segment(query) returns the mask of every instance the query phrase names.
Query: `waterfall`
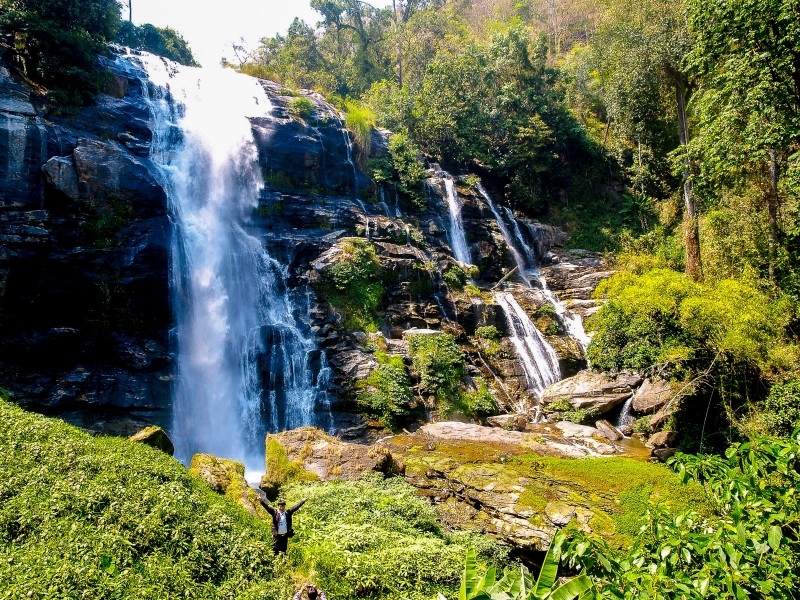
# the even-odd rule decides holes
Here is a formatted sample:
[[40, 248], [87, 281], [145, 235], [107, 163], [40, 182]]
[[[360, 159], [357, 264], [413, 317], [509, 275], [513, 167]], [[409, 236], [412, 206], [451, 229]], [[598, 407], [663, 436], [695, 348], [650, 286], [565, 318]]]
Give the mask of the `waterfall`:
[[584, 329], [582, 319], [568, 310], [555, 293], [548, 288], [546, 280], [538, 271], [538, 263], [535, 253], [525, 241], [517, 220], [509, 208], [503, 207], [513, 231], [509, 230], [507, 223], [502, 217], [482, 185], [478, 184], [477, 189], [485, 200], [496, 220], [506, 243], [514, 258], [521, 277], [529, 288], [533, 286], [530, 277], [532, 272], [540, 284], [546, 299], [552, 304], [559, 319], [566, 329], [570, 336], [580, 343], [584, 351], [588, 347], [590, 340]]
[[507, 292], [497, 292], [494, 296], [497, 303], [503, 310], [507, 321], [512, 343], [521, 362], [526, 379], [528, 389], [532, 390], [539, 398], [547, 387], [561, 378], [558, 360], [556, 353], [517, 302], [513, 295]]
[[513, 242], [511, 234], [505, 222], [497, 210], [491, 198], [481, 184], [477, 183], [477, 189], [483, 197], [490, 209], [500, 229], [507, 246], [511, 252], [516, 264], [520, 276], [529, 288], [531, 286], [531, 282], [527, 275], [527, 266], [524, 259], [516, 245]]
[[173, 227], [170, 283], [176, 324], [177, 380], [174, 387], [172, 436], [176, 446], [176, 456], [185, 463], [198, 451], [243, 461], [249, 470], [264, 471], [264, 437], [267, 431], [313, 424], [319, 395], [310, 367], [318, 353], [313, 340], [298, 326], [294, 316], [295, 303], [286, 288], [287, 268], [268, 254], [260, 240], [248, 231], [248, 222], [264, 184], [248, 117], [270, 115], [271, 104], [257, 80], [222, 68], [201, 69], [182, 67], [145, 53], [139, 58], [153, 85], [144, 87], [149, 96], [154, 124], [151, 159], [162, 168]]
[[444, 180], [446, 191], [446, 199], [449, 211], [450, 219], [450, 239], [451, 245], [455, 258], [460, 262], [466, 264], [471, 264], [471, 258], [469, 249], [466, 241], [461, 213], [461, 205], [455, 187], [455, 182], [451, 177], [447, 176]]
[[635, 420], [633, 414], [633, 404], [635, 396], [636, 395], [632, 395], [625, 403], [622, 408], [619, 416], [615, 425], [618, 428], [628, 425], [632, 424]]

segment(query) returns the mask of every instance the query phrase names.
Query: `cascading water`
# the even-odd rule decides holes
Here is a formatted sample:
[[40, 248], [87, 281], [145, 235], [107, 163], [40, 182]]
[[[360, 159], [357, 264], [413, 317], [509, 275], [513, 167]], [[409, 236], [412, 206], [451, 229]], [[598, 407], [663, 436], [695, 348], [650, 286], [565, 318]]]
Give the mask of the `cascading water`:
[[171, 283], [175, 316], [178, 375], [174, 393], [172, 433], [178, 458], [185, 462], [198, 451], [243, 461], [249, 470], [264, 471], [264, 436], [267, 429], [276, 430], [312, 424], [320, 395], [312, 376], [311, 361], [316, 355], [315, 343], [299, 328], [286, 286], [286, 269], [266, 252], [259, 239], [247, 231], [247, 222], [264, 184], [248, 117], [269, 115], [272, 105], [256, 80], [222, 68], [202, 69], [183, 67], [146, 54], [135, 58], [141, 62], [154, 86], [144, 88], [150, 95], [154, 124], [151, 158], [162, 167], [174, 226]]
[[510, 209], [503, 207], [508, 221], [511, 225], [510, 231], [506, 221], [495, 207], [490, 197], [482, 185], [478, 184], [477, 189], [486, 201], [496, 220], [506, 243], [514, 258], [521, 277], [528, 287], [532, 287], [532, 278], [535, 277], [539, 282], [546, 299], [552, 304], [557, 315], [571, 337], [578, 341], [585, 351], [589, 344], [590, 339], [586, 333], [580, 316], [573, 314], [548, 287], [546, 280], [539, 272], [537, 259], [535, 253], [526, 242], [516, 219]]
[[561, 379], [558, 358], [553, 349], [538, 330], [525, 312], [517, 302], [513, 295], [507, 292], [497, 292], [494, 297], [497, 303], [504, 311], [511, 336], [511, 341], [520, 359], [527, 381], [527, 387], [539, 398], [547, 387]]
[[444, 180], [446, 191], [446, 199], [449, 211], [450, 219], [450, 239], [451, 245], [455, 258], [460, 262], [466, 264], [471, 264], [471, 255], [466, 241], [461, 213], [461, 205], [455, 187], [455, 182], [451, 177], [447, 176]]

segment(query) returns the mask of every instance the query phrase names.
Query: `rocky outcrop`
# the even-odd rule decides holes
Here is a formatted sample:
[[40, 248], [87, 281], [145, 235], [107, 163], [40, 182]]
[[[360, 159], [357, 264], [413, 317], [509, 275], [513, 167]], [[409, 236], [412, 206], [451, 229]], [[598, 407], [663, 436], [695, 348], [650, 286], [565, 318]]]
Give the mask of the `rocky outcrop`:
[[633, 395], [633, 388], [640, 384], [643, 379], [635, 375], [623, 374], [616, 376], [588, 371], [582, 371], [577, 375], [555, 383], [546, 389], [542, 397], [542, 402], [546, 405], [566, 400], [575, 409], [594, 410], [601, 414], [606, 413], [623, 403]]
[[645, 414], [651, 414], [657, 412], [673, 398], [674, 394], [671, 383], [665, 380], [647, 378], [642, 384], [636, 392], [634, 396], [632, 407], [636, 413]]
[[240, 462], [216, 457], [209, 454], [196, 454], [192, 458], [189, 470], [191, 474], [202, 480], [213, 490], [220, 494], [227, 496], [245, 508], [249, 513], [268, 519], [268, 514], [259, 501], [259, 493], [253, 488], [249, 486], [245, 478], [245, 466]]
[[174, 454], [174, 446], [170, 438], [162, 428], [157, 426], [150, 426], [141, 430], [128, 438], [129, 440], [142, 443], [157, 449], [171, 456]]
[[388, 475], [402, 474], [404, 466], [396, 461], [386, 447], [378, 445], [370, 446], [344, 442], [313, 427], [305, 427], [272, 435], [267, 438], [277, 440], [283, 448], [289, 461], [300, 463], [305, 470], [315, 475], [320, 481], [341, 480], [357, 480], [366, 472], [378, 472]]

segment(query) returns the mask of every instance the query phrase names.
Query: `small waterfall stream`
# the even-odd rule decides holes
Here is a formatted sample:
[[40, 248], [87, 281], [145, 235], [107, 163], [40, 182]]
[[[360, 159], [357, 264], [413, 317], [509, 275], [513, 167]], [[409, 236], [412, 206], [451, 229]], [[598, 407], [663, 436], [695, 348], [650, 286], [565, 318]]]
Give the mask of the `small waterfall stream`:
[[199, 69], [178, 66], [147, 54], [134, 58], [142, 63], [153, 86], [145, 85], [153, 112], [154, 130], [151, 158], [162, 168], [174, 230], [170, 280], [176, 322], [177, 378], [174, 388], [172, 437], [176, 445], [176, 456], [185, 463], [198, 451], [243, 461], [249, 471], [263, 471], [265, 431], [312, 424], [322, 394], [318, 389], [328, 370], [324, 363], [316, 382], [312, 375], [312, 362], [318, 354], [315, 343], [295, 319], [296, 303], [286, 288], [287, 268], [267, 253], [260, 240], [248, 231], [248, 222], [264, 183], [248, 117], [270, 115], [271, 103], [256, 80], [223, 68]]
[[513, 295], [507, 292], [498, 292], [493, 296], [503, 310], [506, 317], [512, 342], [519, 357], [526, 377], [528, 389], [532, 390], [539, 398], [547, 387], [561, 379], [558, 358], [553, 349], [548, 343], [516, 300]]
[[472, 264], [470, 252], [466, 240], [463, 223], [461, 215], [461, 204], [455, 186], [455, 182], [451, 176], [445, 174], [444, 182], [446, 190], [446, 199], [448, 207], [450, 219], [449, 236], [451, 245], [455, 258], [460, 262], [466, 264]]

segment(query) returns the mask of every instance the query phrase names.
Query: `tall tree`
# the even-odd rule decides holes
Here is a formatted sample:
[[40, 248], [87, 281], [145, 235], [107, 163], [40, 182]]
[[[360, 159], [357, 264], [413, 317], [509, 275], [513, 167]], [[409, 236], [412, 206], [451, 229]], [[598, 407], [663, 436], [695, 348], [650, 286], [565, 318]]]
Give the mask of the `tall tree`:
[[742, 175], [749, 169], [760, 171], [765, 182], [764, 194], [769, 230], [769, 277], [776, 280], [776, 255], [779, 243], [780, 180], [784, 169], [794, 152], [794, 161], [799, 160], [796, 153], [800, 139], [800, 2], [796, 0], [689, 0], [689, 23], [695, 44], [687, 62], [701, 83], [696, 102], [699, 134], [693, 144], [703, 156], [703, 169], [707, 179], [718, 184]]
[[[622, 0], [611, 5], [594, 45], [600, 54], [600, 62], [606, 69], [606, 94], [609, 116], [617, 126], [626, 130], [626, 134], [636, 146], [638, 170], [644, 169], [643, 146], [663, 160], [669, 151], [678, 148], [682, 161], [681, 177], [683, 201], [686, 256], [686, 272], [694, 280], [702, 279], [697, 208], [692, 186], [689, 123], [687, 112], [687, 95], [690, 89], [690, 80], [682, 64], [691, 46], [685, 19], [685, 7], [682, 0]], [[672, 123], [666, 130], [665, 123]]]

